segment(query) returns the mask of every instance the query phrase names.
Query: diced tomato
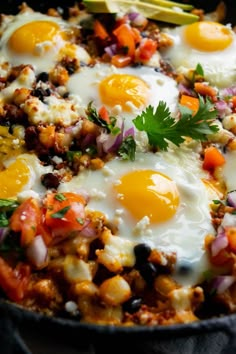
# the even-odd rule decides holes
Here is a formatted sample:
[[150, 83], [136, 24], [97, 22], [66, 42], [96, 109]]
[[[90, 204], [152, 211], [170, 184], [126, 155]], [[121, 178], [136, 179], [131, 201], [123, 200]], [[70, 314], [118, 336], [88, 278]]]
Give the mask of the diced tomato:
[[11, 268], [4, 259], [0, 257], [0, 286], [6, 294], [10, 300], [17, 302], [21, 301], [24, 297], [28, 286], [30, 274], [30, 268], [29, 266], [25, 264], [19, 263], [15, 269]]
[[105, 106], [102, 106], [99, 110], [98, 112], [100, 117], [105, 121], [108, 123], [110, 123], [110, 119], [109, 114]]
[[216, 256], [211, 256], [211, 258], [210, 259], [212, 264], [216, 266], [220, 266], [225, 265], [231, 262], [232, 260], [229, 253], [226, 249], [222, 249]]
[[134, 34], [131, 27], [128, 24], [124, 23], [126, 24], [122, 24], [113, 31], [113, 33], [116, 37], [118, 42], [119, 47], [124, 50], [126, 55], [132, 57], [134, 56], [135, 50], [135, 41]]
[[226, 227], [225, 230], [226, 236], [229, 242], [229, 246], [228, 246], [230, 250], [231, 251], [235, 253], [236, 251], [236, 227]]
[[33, 239], [36, 235], [38, 225], [40, 221], [40, 208], [39, 204], [37, 200], [33, 198], [30, 198], [26, 200], [15, 210], [10, 219], [10, 227], [13, 231], [21, 233], [21, 246], [25, 247], [26, 246], [31, 243]]
[[94, 23], [94, 33], [95, 37], [97, 37], [103, 40], [105, 40], [109, 38], [109, 35], [106, 29], [102, 23], [98, 20], [95, 20]]
[[139, 30], [136, 28], [133, 27], [131, 28], [134, 40], [136, 44], [140, 43], [142, 39], [142, 37]]
[[236, 110], [236, 96], [233, 96], [231, 99], [233, 111], [235, 112]]
[[136, 51], [136, 57], [137, 59], [142, 61], [146, 61], [150, 60], [154, 53], [156, 52], [157, 48], [157, 42], [153, 40], [150, 38], [143, 38], [139, 46]]
[[217, 100], [217, 91], [212, 86], [204, 84], [205, 83], [199, 82], [195, 82], [194, 85], [194, 89], [196, 92], [197, 93], [204, 96], [209, 96], [213, 102], [216, 102]]
[[210, 171], [212, 171], [217, 167], [221, 166], [225, 163], [225, 159], [221, 152], [215, 147], [213, 146], [209, 146], [211, 147], [206, 148], [204, 154], [203, 169]]
[[115, 66], [120, 68], [128, 66], [132, 61], [132, 58], [130, 56], [120, 55], [122, 54], [118, 54], [114, 55], [111, 59], [111, 64]]
[[57, 238], [62, 239], [67, 237], [74, 232], [80, 231], [84, 228], [85, 218], [85, 212], [84, 207], [86, 203], [83, 197], [75, 193], [65, 192], [67, 193], [48, 193], [44, 203], [44, 207], [46, 208], [45, 221], [45, 225], [51, 232], [53, 238]]
[[184, 94], [181, 96], [180, 103], [180, 104], [192, 110], [194, 115], [198, 110], [199, 108], [199, 99], [195, 97], [189, 96]]

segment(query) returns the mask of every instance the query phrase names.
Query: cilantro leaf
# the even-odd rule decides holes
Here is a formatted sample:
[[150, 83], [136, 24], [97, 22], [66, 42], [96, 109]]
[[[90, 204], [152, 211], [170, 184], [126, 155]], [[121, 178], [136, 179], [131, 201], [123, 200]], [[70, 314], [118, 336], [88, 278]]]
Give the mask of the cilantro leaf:
[[199, 63], [198, 63], [195, 69], [196, 74], [197, 74], [204, 77], [204, 71], [202, 65]]
[[124, 160], [129, 160], [133, 161], [135, 160], [136, 144], [136, 143], [132, 135], [128, 135], [127, 137], [123, 139], [122, 143], [118, 151], [118, 155]]
[[207, 135], [218, 131], [218, 126], [212, 124], [212, 122], [217, 116], [217, 112], [212, 104], [207, 99], [205, 103], [203, 97], [199, 97], [199, 108], [196, 114], [193, 116], [191, 110], [184, 106], [180, 106], [180, 119], [178, 120], [172, 117], [170, 111], [165, 102], [161, 101], [154, 112], [154, 107], [150, 106], [132, 121], [138, 130], [146, 132], [151, 146], [157, 147], [163, 150], [167, 150], [170, 141], [177, 146], [184, 142], [185, 138], [189, 137], [196, 140], [205, 141], [207, 140]]
[[66, 199], [65, 195], [61, 193], [57, 193], [54, 198], [59, 201], [61, 202], [65, 200], [66, 200]]
[[9, 219], [13, 212], [18, 206], [19, 204], [16, 200], [8, 199], [0, 199], [0, 227], [7, 227], [9, 224]]
[[70, 206], [67, 206], [63, 208], [62, 209], [55, 213], [51, 214], [51, 217], [57, 219], [62, 219], [67, 212], [70, 208]]
[[19, 204], [16, 200], [10, 199], [0, 199], [0, 208], [10, 208], [15, 209]]
[[97, 111], [95, 107], [92, 106], [92, 102], [91, 101], [88, 105], [87, 110], [87, 115], [89, 120], [100, 127], [105, 129], [108, 133], [110, 133], [114, 135], [118, 135], [120, 132], [120, 128], [116, 126], [116, 118], [114, 117], [109, 117], [110, 119], [110, 123], [109, 123], [102, 118]]

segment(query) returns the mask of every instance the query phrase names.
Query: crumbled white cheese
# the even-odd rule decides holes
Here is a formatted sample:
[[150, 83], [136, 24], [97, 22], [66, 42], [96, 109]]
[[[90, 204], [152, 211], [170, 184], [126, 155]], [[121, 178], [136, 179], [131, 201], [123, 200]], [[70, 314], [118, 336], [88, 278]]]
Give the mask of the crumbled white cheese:
[[92, 188], [89, 195], [90, 195], [90, 197], [97, 200], [101, 200], [106, 198], [106, 193], [103, 192], [98, 190], [99, 189], [93, 188]]
[[44, 103], [39, 98], [35, 97], [31, 97], [24, 102], [21, 106], [23, 110], [28, 116], [30, 123], [36, 125], [40, 123], [40, 122], [44, 123], [55, 124], [60, 124], [64, 126], [69, 126], [75, 123], [80, 120], [81, 112], [81, 108], [78, 106], [73, 104], [73, 102], [69, 100], [65, 100], [52, 95], [44, 98]]
[[178, 289], [173, 290], [170, 294], [172, 305], [176, 310], [177, 311], [187, 310], [191, 309], [191, 303], [192, 289], [187, 287], [183, 287]]
[[35, 74], [33, 70], [30, 67], [26, 66], [21, 72], [17, 78], [9, 85], [5, 88], [1, 90], [0, 95], [0, 102], [2, 102], [6, 103], [10, 101], [16, 89], [25, 88], [32, 88], [32, 86], [35, 81]]
[[135, 257], [133, 249], [134, 247], [134, 243], [126, 239], [121, 238], [117, 236], [113, 236], [109, 231], [105, 231], [103, 237], [102, 237], [105, 244], [105, 248], [101, 250], [97, 250], [98, 262], [104, 265], [108, 269], [113, 272], [118, 272], [124, 267], [130, 267], [134, 266], [135, 262]]
[[136, 235], [140, 236], [145, 235], [152, 235], [152, 230], [149, 228], [150, 224], [150, 220], [148, 216], [144, 216], [135, 226], [133, 230], [133, 234]]
[[73, 314], [76, 313], [78, 309], [78, 305], [73, 301], [67, 301], [65, 304], [65, 310], [68, 312]]

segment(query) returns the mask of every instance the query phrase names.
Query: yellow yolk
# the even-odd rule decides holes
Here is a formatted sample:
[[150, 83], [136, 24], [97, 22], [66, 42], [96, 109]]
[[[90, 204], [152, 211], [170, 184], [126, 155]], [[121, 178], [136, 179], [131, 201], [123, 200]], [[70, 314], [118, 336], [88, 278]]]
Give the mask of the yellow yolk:
[[233, 40], [233, 36], [230, 29], [221, 24], [215, 22], [207, 21], [196, 22], [191, 24], [186, 27], [184, 34], [185, 34], [185, 38], [188, 43], [191, 47], [201, 51], [207, 51], [207, 52], [224, 50], [226, 48], [231, 44]]
[[148, 85], [141, 79], [133, 75], [121, 74], [112, 74], [100, 82], [99, 88], [99, 92], [102, 102], [110, 106], [120, 105], [124, 111], [130, 111], [131, 109], [127, 103], [129, 102], [137, 108], [142, 108], [148, 103], [149, 89]]
[[16, 196], [23, 188], [28, 182], [29, 180], [30, 171], [28, 167], [24, 161], [19, 158], [14, 162], [6, 169], [0, 172], [0, 198], [11, 198]]
[[133, 216], [136, 220], [140, 220], [145, 216], [149, 217], [151, 222], [154, 223], [166, 221], [172, 217], [176, 212], [179, 205], [179, 194], [175, 183], [168, 177], [158, 172], [151, 170], [139, 170], [130, 172], [121, 177], [120, 183], [115, 185], [114, 187], [118, 194], [118, 198], [120, 202]]
[[64, 38], [66, 33], [61, 32], [59, 25], [56, 23], [48, 21], [34, 21], [25, 24], [17, 29], [11, 36], [8, 43], [10, 49], [16, 53], [21, 54], [31, 54], [37, 56], [41, 52], [37, 49], [37, 45], [45, 44], [44, 50], [48, 50], [52, 45], [56, 44], [56, 42], [59, 37]]

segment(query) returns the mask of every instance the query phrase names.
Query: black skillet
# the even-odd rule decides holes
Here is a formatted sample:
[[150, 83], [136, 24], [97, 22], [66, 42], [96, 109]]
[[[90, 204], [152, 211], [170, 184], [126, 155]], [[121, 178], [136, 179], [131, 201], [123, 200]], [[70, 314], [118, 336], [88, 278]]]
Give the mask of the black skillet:
[[[120, 354], [236, 354], [236, 315], [230, 315], [219, 318], [199, 321], [190, 324], [176, 325], [165, 327], [122, 327], [104, 326], [92, 324], [85, 324], [78, 321], [60, 318], [51, 318], [25, 310], [0, 298], [0, 354]], [[42, 1], [30, 0], [26, 2], [36, 10], [43, 12], [50, 7], [59, 7], [65, 9], [74, 4], [74, 0], [60, 0]], [[18, 7], [23, 0], [2, 0], [0, 4], [0, 13], [14, 14], [18, 12]], [[225, 0], [227, 7], [226, 23], [236, 24], [236, 4], [234, 0]], [[190, 2], [199, 8], [203, 8], [207, 11], [213, 11], [219, 1], [196, 0]]]

